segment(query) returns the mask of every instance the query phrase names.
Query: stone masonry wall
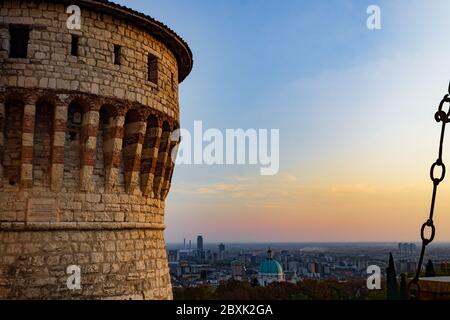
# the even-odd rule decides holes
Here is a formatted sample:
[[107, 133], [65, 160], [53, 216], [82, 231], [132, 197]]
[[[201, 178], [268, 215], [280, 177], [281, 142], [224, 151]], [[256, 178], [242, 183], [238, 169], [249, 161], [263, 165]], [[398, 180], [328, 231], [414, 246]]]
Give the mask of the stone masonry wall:
[[[37, 1], [13, 1], [5, 0], [1, 2], [0, 17], [0, 61], [3, 65], [0, 71], [0, 86], [12, 86], [72, 90], [133, 101], [149, 106], [167, 114], [173, 118], [178, 118], [178, 74], [177, 61], [173, 53], [162, 43], [141, 29], [105, 14], [82, 8], [81, 15], [82, 19], [81, 30], [69, 31], [66, 26], [67, 16], [64, 5]], [[30, 42], [26, 59], [8, 59], [9, 47], [9, 35], [7, 27], [9, 23], [31, 25]], [[158, 57], [158, 84], [148, 81], [147, 69], [148, 53]], [[79, 55], [73, 57], [70, 53], [72, 34], [79, 35]], [[122, 45], [121, 65], [114, 65], [114, 45]]]
[[[164, 210], [174, 168], [171, 152], [178, 142], [170, 139], [171, 133], [179, 127], [178, 88], [178, 69], [176, 57], [162, 42], [135, 26], [105, 14], [82, 8], [82, 30], [75, 33], [79, 36], [79, 57], [70, 55], [71, 34], [65, 26], [67, 16], [64, 5], [43, 1], [0, 1], [0, 299], [171, 299], [172, 295], [164, 241]], [[27, 58], [9, 58], [9, 28], [11, 24], [28, 25], [31, 29]], [[81, 267], [81, 290], [69, 290], [66, 285], [68, 275], [65, 270], [70, 264]], [[156, 72], [157, 83], [148, 82], [147, 67], [148, 53], [158, 58], [152, 72]], [[113, 63], [114, 45], [122, 45], [121, 66]]]
[[[170, 279], [165, 253], [165, 242], [161, 233], [148, 230], [125, 230], [77, 231], [66, 230], [62, 231], [28, 232], [0, 232], [0, 250], [2, 254], [2, 265], [7, 265], [3, 272], [0, 284], [4, 289], [5, 284], [14, 283], [14, 285], [0, 291], [0, 299], [59, 299], [63, 297], [74, 299], [97, 299], [101, 297], [128, 299], [166, 299], [171, 297]], [[67, 273], [60, 266], [79, 265], [82, 269], [82, 290], [69, 290], [66, 285]]]

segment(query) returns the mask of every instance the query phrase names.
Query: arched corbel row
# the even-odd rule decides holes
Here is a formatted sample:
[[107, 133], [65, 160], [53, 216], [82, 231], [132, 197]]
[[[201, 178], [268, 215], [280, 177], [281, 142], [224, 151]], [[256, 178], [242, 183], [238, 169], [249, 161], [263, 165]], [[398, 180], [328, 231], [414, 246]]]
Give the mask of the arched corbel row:
[[[12, 186], [16, 180], [23, 187], [33, 187], [33, 161], [37, 105], [42, 103], [52, 108], [52, 127], [49, 160], [49, 183], [53, 192], [60, 192], [64, 182], [65, 143], [67, 138], [69, 106], [75, 102], [82, 111], [79, 139], [80, 146], [79, 163], [79, 190], [84, 191], [93, 191], [94, 185], [92, 179], [97, 153], [97, 137], [100, 124], [100, 107], [108, 106], [107, 119], [102, 123], [103, 156], [105, 175], [105, 192], [117, 191], [115, 187], [119, 180], [120, 169], [123, 164], [126, 192], [131, 193], [141, 192], [146, 196], [151, 196], [157, 199], [165, 199], [169, 190], [174, 168], [174, 159], [171, 159], [171, 153], [177, 142], [171, 141], [172, 128], [178, 128], [173, 119], [169, 119], [157, 112], [141, 105], [96, 97], [73, 94], [54, 94], [50, 92], [9, 92], [0, 92], [0, 177], [7, 175]], [[5, 133], [8, 127], [8, 102], [13, 106], [20, 107], [20, 121], [15, 120], [18, 131], [11, 126], [11, 130], [18, 133], [16, 149], [12, 148], [17, 156], [17, 160], [4, 161], [8, 145]]]

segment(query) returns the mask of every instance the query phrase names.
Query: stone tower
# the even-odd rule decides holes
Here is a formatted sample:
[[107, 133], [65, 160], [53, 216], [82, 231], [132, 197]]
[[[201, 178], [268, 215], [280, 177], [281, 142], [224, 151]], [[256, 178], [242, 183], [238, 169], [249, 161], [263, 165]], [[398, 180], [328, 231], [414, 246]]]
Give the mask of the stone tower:
[[[178, 85], [191, 71], [193, 60], [189, 46], [168, 27], [148, 16], [105, 0], [44, 0], [40, 1], [0, 0], [0, 299], [172, 299], [172, 294], [164, 240], [164, 203], [169, 190], [174, 164], [171, 154], [178, 141], [171, 140], [171, 133], [179, 127]], [[72, 5], [81, 9], [81, 29], [67, 25], [68, 17], [78, 16]], [[77, 288], [77, 279], [81, 280], [81, 288]]]

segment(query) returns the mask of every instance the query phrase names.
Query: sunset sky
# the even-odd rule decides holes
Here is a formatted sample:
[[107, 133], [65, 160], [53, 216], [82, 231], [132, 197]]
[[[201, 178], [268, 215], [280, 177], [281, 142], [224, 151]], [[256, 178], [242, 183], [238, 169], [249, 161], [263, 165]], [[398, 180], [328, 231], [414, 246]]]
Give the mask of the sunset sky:
[[[180, 165], [176, 169], [166, 211], [166, 241], [181, 242], [185, 238], [194, 240], [197, 234], [203, 234], [207, 242], [282, 241], [419, 241], [420, 226], [427, 219], [432, 186], [429, 176], [429, 167], [436, 159], [440, 127], [434, 120], [434, 114], [450, 80], [450, 18], [450, 2], [446, 1], [377, 1], [343, 0], [315, 1], [216, 0], [192, 1], [133, 0], [117, 2], [146, 13], [167, 24], [188, 42], [194, 54], [194, 69], [180, 87], [181, 126], [191, 130], [194, 120], [202, 120], [204, 128], [256, 128], [280, 128], [280, 173], [274, 176], [259, 176], [259, 166], [236, 166]], [[437, 241], [450, 241], [450, 178], [440, 187], [436, 209]], [[381, 7], [382, 30], [371, 31], [366, 28], [367, 8], [371, 3]], [[450, 165], [450, 132], [443, 160]]]

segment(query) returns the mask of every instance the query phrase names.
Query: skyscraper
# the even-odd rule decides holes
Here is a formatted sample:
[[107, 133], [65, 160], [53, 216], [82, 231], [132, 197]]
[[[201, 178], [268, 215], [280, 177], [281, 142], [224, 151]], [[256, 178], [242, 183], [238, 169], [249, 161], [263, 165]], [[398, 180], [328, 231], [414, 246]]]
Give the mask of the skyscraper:
[[197, 250], [199, 253], [203, 252], [203, 237], [202, 235], [198, 235], [197, 238]]

